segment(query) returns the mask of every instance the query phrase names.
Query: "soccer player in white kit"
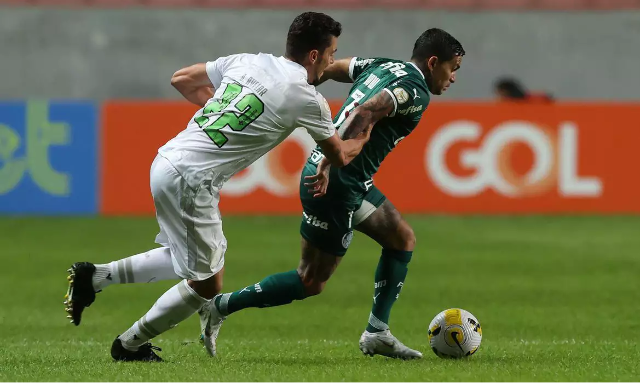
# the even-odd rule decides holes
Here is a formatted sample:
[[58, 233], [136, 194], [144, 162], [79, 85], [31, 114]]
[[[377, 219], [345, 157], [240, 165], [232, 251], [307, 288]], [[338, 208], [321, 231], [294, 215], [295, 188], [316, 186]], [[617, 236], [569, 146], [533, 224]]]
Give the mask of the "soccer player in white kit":
[[[69, 270], [69, 289], [65, 300], [66, 310], [72, 323], [79, 326], [83, 309], [92, 304], [96, 294], [110, 284], [147, 282], [171, 279], [183, 279], [161, 296], [150, 310], [130, 328], [115, 339], [111, 349], [112, 358], [121, 361], [162, 361], [149, 340], [170, 329], [195, 313], [221, 291], [225, 252], [227, 248], [218, 207], [220, 190], [228, 179], [248, 166], [281, 142], [298, 127], [304, 128], [322, 148], [334, 166], [345, 166], [358, 154], [368, 139], [371, 126], [367, 127], [356, 139], [342, 141], [335, 131], [327, 102], [312, 84], [320, 78], [325, 68], [332, 63], [342, 25], [323, 13], [306, 12], [296, 17], [289, 30], [285, 57], [278, 57], [268, 54], [238, 54], [181, 69], [172, 77], [172, 84], [188, 101], [201, 106], [184, 130], [159, 149], [150, 171], [150, 184], [160, 228], [156, 241], [161, 247], [107, 264], [75, 263]], [[208, 310], [202, 310], [201, 316], [208, 314]]]

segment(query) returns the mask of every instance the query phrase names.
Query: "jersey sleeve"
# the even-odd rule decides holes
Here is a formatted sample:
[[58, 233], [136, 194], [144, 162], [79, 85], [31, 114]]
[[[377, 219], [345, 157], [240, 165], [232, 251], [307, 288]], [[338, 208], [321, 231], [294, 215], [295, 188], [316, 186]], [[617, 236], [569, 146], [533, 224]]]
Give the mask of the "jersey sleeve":
[[305, 106], [305, 111], [298, 120], [299, 126], [305, 128], [309, 134], [316, 142], [325, 140], [333, 136], [336, 131], [331, 119], [331, 113], [330, 108], [325, 98], [321, 95], [318, 92], [315, 97], [309, 100], [309, 103]]
[[221, 57], [215, 60], [206, 63], [206, 71], [211, 82], [216, 89], [219, 88], [226, 72], [234, 61], [238, 60], [240, 55], [230, 55], [232, 56]]
[[354, 81], [360, 76], [375, 59], [366, 59], [357, 57], [353, 57], [350, 63], [349, 70], [349, 77]]
[[388, 93], [394, 101], [394, 109], [392, 113], [390, 113], [389, 117], [393, 117], [397, 115], [412, 116], [418, 115], [418, 119], [427, 107], [429, 102], [430, 96], [424, 88], [407, 79], [407, 80], [402, 79], [384, 88], [383, 91]]

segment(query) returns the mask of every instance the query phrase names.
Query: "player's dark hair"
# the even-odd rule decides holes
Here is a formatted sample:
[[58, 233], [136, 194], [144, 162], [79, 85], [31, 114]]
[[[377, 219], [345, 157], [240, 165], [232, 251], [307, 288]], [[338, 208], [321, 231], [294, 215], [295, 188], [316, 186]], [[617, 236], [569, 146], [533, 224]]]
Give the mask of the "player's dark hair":
[[286, 56], [297, 61], [302, 61], [307, 54], [313, 50], [317, 50], [322, 54], [326, 48], [330, 46], [332, 36], [339, 37], [342, 29], [341, 24], [329, 16], [323, 13], [313, 12], [305, 12], [295, 18], [290, 27], [287, 38], [286, 49]]
[[516, 99], [525, 99], [527, 95], [527, 91], [517, 80], [509, 78], [501, 78], [495, 83], [495, 88], [504, 92], [509, 98]]
[[416, 40], [412, 55], [412, 59], [425, 60], [433, 56], [437, 57], [441, 61], [448, 61], [454, 58], [454, 56], [465, 56], [465, 51], [460, 42], [444, 30], [436, 28], [432, 28], [427, 30]]

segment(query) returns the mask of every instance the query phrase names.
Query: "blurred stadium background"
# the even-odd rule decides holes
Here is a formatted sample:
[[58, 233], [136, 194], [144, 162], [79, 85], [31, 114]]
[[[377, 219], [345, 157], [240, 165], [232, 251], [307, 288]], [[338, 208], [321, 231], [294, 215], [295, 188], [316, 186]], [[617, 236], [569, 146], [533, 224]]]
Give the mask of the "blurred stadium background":
[[[640, 0], [0, 0], [0, 252], [3, 263], [0, 273], [0, 379], [5, 380], [627, 380], [639, 377], [637, 335], [640, 297], [638, 143], [640, 139]], [[213, 365], [191, 341], [198, 333], [195, 319], [159, 339], [167, 358], [182, 363], [155, 368], [113, 367], [107, 353], [112, 338], [140, 316], [171, 283], [115, 287], [99, 295], [80, 328], [70, 328], [63, 315], [66, 267], [78, 260], [105, 262], [149, 249], [157, 229], [148, 184], [149, 167], [157, 148], [184, 128], [195, 110], [169, 84], [172, 73], [181, 67], [238, 52], [283, 53], [286, 31], [294, 16], [307, 9], [324, 10], [344, 25], [337, 56], [409, 58], [416, 37], [429, 27], [442, 27], [461, 41], [467, 52], [456, 83], [443, 97], [434, 97], [420, 127], [388, 158], [374, 182], [414, 224], [418, 245], [406, 285], [392, 315], [393, 332], [408, 344], [427, 351], [426, 328], [433, 315], [448, 307], [462, 307], [477, 315], [485, 329], [485, 342], [471, 364], [453, 365], [427, 354], [426, 364], [373, 363], [358, 356], [357, 339], [366, 322], [379, 248], [359, 235], [323, 296], [275, 310], [241, 312], [224, 326], [221, 346], [227, 355]], [[305, 133], [297, 133], [225, 186], [221, 203], [229, 243], [225, 290], [235, 289], [297, 264], [299, 240], [298, 173], [312, 145]], [[325, 83], [319, 88], [337, 112], [349, 86]], [[512, 84], [498, 92], [497, 83]]]

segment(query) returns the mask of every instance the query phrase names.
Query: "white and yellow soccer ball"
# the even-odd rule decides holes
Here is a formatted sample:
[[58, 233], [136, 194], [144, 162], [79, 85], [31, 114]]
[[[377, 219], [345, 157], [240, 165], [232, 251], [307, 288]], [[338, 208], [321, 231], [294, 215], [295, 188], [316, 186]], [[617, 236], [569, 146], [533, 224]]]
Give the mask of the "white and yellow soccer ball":
[[456, 308], [452, 308], [441, 312], [433, 319], [429, 326], [428, 334], [430, 345], [435, 354], [444, 358], [460, 358], [467, 357], [474, 354], [479, 348], [482, 338], [482, 329], [478, 320], [469, 312], [465, 310]]

